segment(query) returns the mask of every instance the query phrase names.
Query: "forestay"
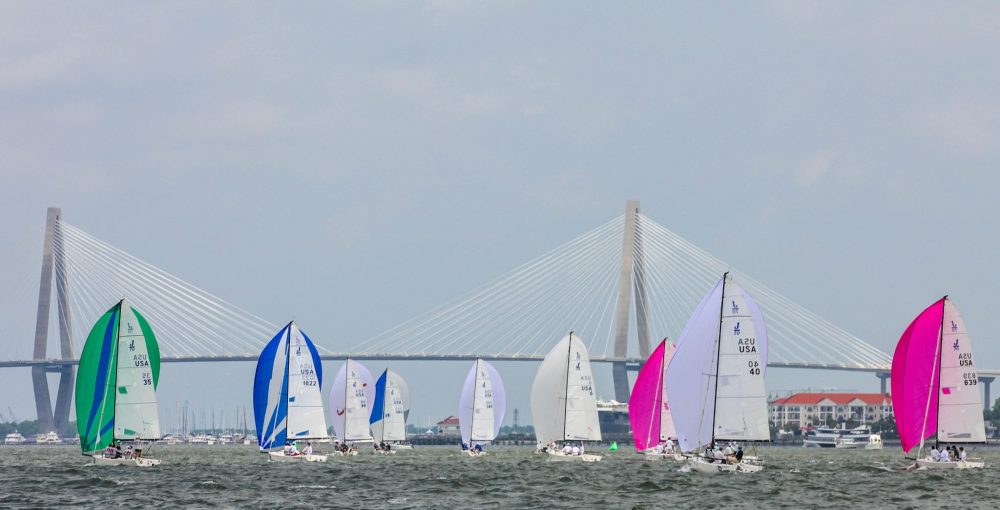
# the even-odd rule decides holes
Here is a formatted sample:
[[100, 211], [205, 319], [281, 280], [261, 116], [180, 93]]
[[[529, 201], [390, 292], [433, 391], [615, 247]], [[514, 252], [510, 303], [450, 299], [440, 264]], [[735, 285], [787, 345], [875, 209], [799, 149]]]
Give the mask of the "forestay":
[[537, 441], [544, 444], [564, 440], [584, 440], [601, 441], [601, 433], [598, 419], [592, 372], [586, 347], [579, 338], [571, 333], [560, 341], [544, 358], [534, 380], [531, 397], [531, 405]]
[[338, 372], [332, 385], [330, 397], [330, 404], [332, 424], [339, 440], [345, 442], [370, 441], [372, 437], [369, 430], [370, 413], [374, 403], [374, 381], [371, 373], [364, 365], [348, 358]]
[[505, 414], [506, 402], [506, 392], [501, 377], [493, 365], [486, 361], [477, 359], [467, 374], [460, 399], [458, 415], [463, 442], [467, 444], [492, 441], [498, 434]]

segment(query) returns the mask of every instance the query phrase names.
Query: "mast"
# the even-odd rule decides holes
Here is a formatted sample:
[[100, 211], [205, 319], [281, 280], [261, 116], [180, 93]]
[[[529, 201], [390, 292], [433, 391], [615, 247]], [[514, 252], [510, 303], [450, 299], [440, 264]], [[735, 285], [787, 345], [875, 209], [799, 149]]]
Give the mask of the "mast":
[[[935, 412], [935, 421], [936, 425], [935, 436], [936, 442], [942, 442], [938, 436], [938, 429], [940, 429], [940, 425], [939, 421], [941, 402], [940, 391], [940, 386], [943, 356], [943, 344], [944, 322], [944, 318], [948, 296], [947, 295], [942, 298], [942, 310], [941, 323], [939, 329], [939, 340], [937, 348], [937, 384], [938, 400]], [[926, 427], [926, 418], [924, 427]]]
[[381, 431], [381, 435], [379, 443], [384, 442], [384, 434], [387, 422], [385, 415], [386, 401], [388, 396], [389, 374], [389, 368], [387, 367], [385, 371], [385, 381], [383, 389], [383, 393], [381, 415], [382, 424]]
[[667, 340], [665, 337], [661, 343], [663, 346], [661, 361], [661, 368], [658, 375], [658, 385], [657, 390], [660, 395], [660, 404], [656, 410], [659, 426], [657, 431], [658, 443], [663, 439], [660, 436], [663, 429], [662, 416], [664, 393], [663, 389], [664, 375], [666, 368], [666, 356], [667, 352], [666, 344]]
[[476, 363], [476, 370], [474, 380], [473, 379], [474, 387], [472, 397], [472, 412], [470, 422], [470, 448], [472, 442], [475, 440], [474, 435], [475, 431], [474, 427], [476, 408], [476, 392], [478, 389], [478, 376], [480, 368], [480, 358], [477, 356]]
[[[292, 332], [292, 328], [294, 324], [294, 321], [290, 321], [288, 325], [288, 339], [286, 342], [285, 355], [284, 386], [289, 389], [287, 383], [289, 381], [290, 363], [290, 345], [293, 337]], [[290, 414], [288, 411], [290, 395], [287, 391], [285, 395], [286, 411], [286, 443], [288, 439], [287, 432], [290, 428]]]
[[344, 392], [345, 396], [344, 409], [344, 442], [346, 443], [348, 438], [347, 429], [347, 425], [349, 422], [347, 413], [348, 407], [348, 384], [350, 376], [349, 374], [350, 370], [350, 359], [348, 356], [345, 360], [345, 385]]
[[711, 444], [714, 445], [715, 433], [715, 424], [717, 404], [719, 379], [719, 365], [721, 353], [721, 346], [722, 324], [725, 302], [725, 291], [726, 281], [728, 277], [728, 271], [723, 274], [722, 286], [720, 298], [720, 302], [719, 323], [716, 350], [715, 371], [715, 387], [712, 412], [712, 417]]
[[572, 342], [573, 330], [569, 334], [568, 345], [567, 362], [566, 377], [564, 386], [563, 423], [563, 430], [562, 441], [566, 440], [567, 419], [568, 411], [568, 396], [569, 388], [568, 388], [570, 372], [572, 348]]

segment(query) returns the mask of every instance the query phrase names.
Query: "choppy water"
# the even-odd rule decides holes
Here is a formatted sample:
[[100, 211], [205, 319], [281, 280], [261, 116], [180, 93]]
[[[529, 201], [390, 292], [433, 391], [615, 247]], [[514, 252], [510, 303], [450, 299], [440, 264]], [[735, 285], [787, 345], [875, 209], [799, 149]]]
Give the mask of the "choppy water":
[[899, 451], [839, 451], [797, 448], [761, 448], [767, 470], [755, 475], [702, 475], [684, 472], [676, 462], [646, 462], [630, 451], [607, 453], [603, 462], [590, 464], [549, 462], [525, 448], [493, 448], [488, 457], [472, 459], [459, 454], [455, 448], [423, 447], [389, 456], [363, 455], [354, 458], [332, 457], [326, 464], [270, 464], [251, 447], [157, 446], [157, 456], [165, 463], [157, 468], [86, 467], [76, 447], [0, 446], [0, 508], [45, 507], [136, 507], [139, 502], [162, 508], [181, 507], [300, 507], [405, 509], [412, 508], [758, 508], [850, 508], [854, 509], [939, 508], [1000, 508], [1000, 450], [981, 450], [974, 455], [987, 457], [986, 470], [934, 472], [896, 472], [902, 463]]

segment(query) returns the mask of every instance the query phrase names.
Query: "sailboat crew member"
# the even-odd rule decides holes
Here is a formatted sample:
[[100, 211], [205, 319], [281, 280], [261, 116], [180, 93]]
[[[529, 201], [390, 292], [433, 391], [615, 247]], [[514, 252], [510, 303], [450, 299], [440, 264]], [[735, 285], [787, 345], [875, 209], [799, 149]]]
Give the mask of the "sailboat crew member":
[[311, 444], [311, 442], [307, 442], [307, 444], [303, 452], [304, 455], [312, 455], [313, 453], [313, 448]]

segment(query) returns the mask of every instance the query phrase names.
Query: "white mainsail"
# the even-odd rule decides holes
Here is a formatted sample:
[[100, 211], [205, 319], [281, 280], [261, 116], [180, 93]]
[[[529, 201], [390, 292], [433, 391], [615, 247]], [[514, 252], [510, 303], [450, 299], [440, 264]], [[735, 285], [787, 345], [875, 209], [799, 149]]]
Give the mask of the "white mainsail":
[[369, 426], [370, 413], [374, 399], [374, 382], [370, 371], [363, 365], [351, 359], [347, 359], [338, 372], [331, 389], [330, 400], [332, 416], [332, 424], [340, 442], [372, 441]]
[[320, 382], [311, 351], [298, 327], [292, 322], [287, 333], [289, 339], [287, 367], [288, 371], [288, 388], [287, 429], [286, 436], [289, 440], [302, 439], [324, 438], [328, 437], [326, 422], [322, 399]]
[[114, 429], [114, 438], [120, 440], [143, 439], [160, 439], [160, 434], [157, 401], [147, 345], [139, 323], [130, 305], [123, 300], [120, 307], [121, 313], [118, 332], [118, 350]]
[[659, 438], [661, 442], [671, 439], [676, 438], [676, 431], [673, 420], [669, 403], [669, 397], [667, 393], [666, 377], [666, 373], [675, 348], [671, 342], [665, 340], [664, 351], [664, 361], [662, 365], [661, 384], [661, 390], [660, 429]]
[[985, 430], [977, 372], [974, 361], [971, 343], [963, 319], [950, 299], [945, 298], [941, 336], [940, 383], [937, 424], [937, 438], [939, 442], [985, 442]]
[[565, 337], [546, 355], [536, 375], [532, 388], [531, 406], [538, 443], [547, 444], [553, 441], [572, 440], [602, 440], [597, 411], [593, 377], [586, 347], [579, 337], [572, 334]]
[[752, 299], [727, 273], [701, 302], [684, 329], [667, 371], [667, 392], [681, 450], [692, 451], [710, 443], [715, 439], [740, 440], [765, 440], [769, 438], [766, 395], [763, 379], [767, 344], [763, 318]]

